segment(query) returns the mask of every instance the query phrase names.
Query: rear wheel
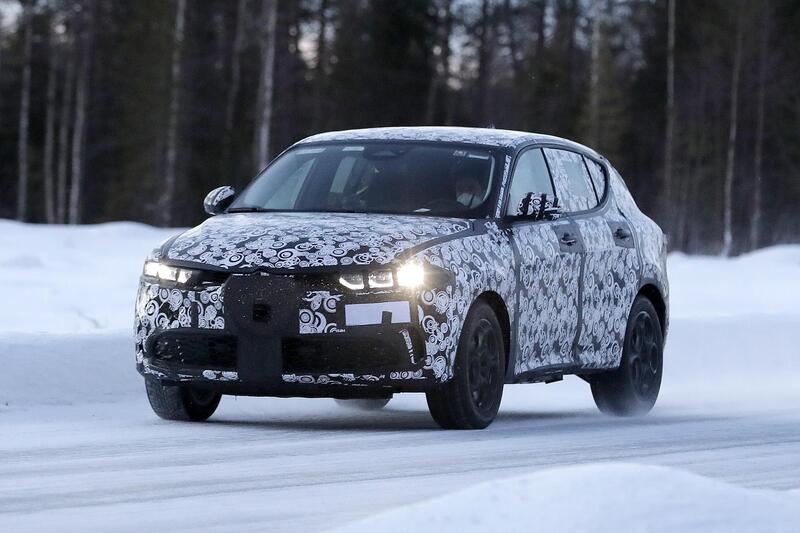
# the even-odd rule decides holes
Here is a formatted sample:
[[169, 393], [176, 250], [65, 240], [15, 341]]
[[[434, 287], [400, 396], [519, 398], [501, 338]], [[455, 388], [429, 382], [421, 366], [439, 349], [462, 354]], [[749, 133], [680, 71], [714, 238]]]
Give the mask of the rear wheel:
[[166, 385], [151, 376], [145, 376], [145, 385], [148, 399], [152, 409], [160, 417], [168, 420], [191, 421], [203, 421], [208, 419], [215, 411], [221, 399], [221, 394], [214, 391], [183, 384], [179, 385]]
[[388, 404], [392, 397], [386, 397], [388, 398], [348, 399], [335, 399], [335, 401], [339, 406], [365, 411], [377, 411], [383, 409]]
[[661, 385], [663, 364], [663, 335], [658, 315], [650, 300], [643, 296], [638, 296], [632, 306], [628, 321], [620, 367], [614, 370], [594, 376], [591, 380], [591, 389], [596, 404], [602, 412], [618, 416], [632, 416], [645, 414], [651, 410], [657, 399]]
[[466, 318], [457, 349], [453, 378], [441, 386], [427, 393], [427, 401], [431, 415], [443, 429], [483, 429], [491, 423], [497, 414], [502, 397], [505, 368], [505, 349], [501, 327], [493, 309], [485, 301], [478, 301], [473, 305]]

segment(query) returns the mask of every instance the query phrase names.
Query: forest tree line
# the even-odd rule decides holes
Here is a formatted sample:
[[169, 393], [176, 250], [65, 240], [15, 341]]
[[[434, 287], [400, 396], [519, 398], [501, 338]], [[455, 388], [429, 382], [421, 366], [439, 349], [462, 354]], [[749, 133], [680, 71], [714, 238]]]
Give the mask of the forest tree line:
[[607, 156], [625, 178], [641, 207], [668, 231], [672, 248], [693, 252], [734, 254], [770, 244], [800, 241], [800, 2], [789, 0], [136, 0], [0, 0], [0, 216], [33, 222], [70, 223], [133, 220], [162, 225], [191, 225], [202, 219], [201, 201], [207, 190], [226, 183], [242, 188], [270, 158], [300, 138], [324, 130], [393, 125], [446, 125], [489, 126], [554, 134], [583, 142]]

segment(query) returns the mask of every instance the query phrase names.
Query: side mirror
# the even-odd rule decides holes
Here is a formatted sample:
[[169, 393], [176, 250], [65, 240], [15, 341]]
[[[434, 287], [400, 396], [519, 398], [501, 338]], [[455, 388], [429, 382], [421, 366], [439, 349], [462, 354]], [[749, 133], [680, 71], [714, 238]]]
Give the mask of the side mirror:
[[556, 219], [562, 214], [562, 210], [558, 202], [558, 197], [554, 196], [549, 198], [547, 193], [537, 194], [529, 191], [520, 201], [517, 212], [517, 216], [521, 218], [526, 218], [535, 220]]
[[220, 214], [224, 212], [228, 208], [235, 198], [236, 194], [235, 189], [229, 186], [224, 186], [214, 189], [206, 195], [203, 204], [204, 209], [206, 213], [212, 216]]
[[558, 197], [554, 196], [553, 199], [552, 205], [549, 206], [545, 205], [545, 207], [542, 211], [542, 219], [550, 220], [554, 220], [560, 218], [563, 213], [563, 209], [559, 204]]

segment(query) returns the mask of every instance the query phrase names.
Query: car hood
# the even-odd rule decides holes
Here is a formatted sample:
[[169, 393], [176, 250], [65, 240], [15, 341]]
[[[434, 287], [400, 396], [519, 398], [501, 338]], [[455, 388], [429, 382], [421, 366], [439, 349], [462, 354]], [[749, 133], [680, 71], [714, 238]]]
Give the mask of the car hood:
[[170, 260], [197, 263], [229, 270], [251, 270], [256, 268], [291, 269], [332, 266], [383, 264], [391, 262], [399, 253], [437, 238], [452, 235], [472, 228], [470, 221], [463, 219], [421, 216], [342, 213], [277, 213], [246, 213], [222, 215], [211, 218], [167, 242], [161, 250], [161, 256]]

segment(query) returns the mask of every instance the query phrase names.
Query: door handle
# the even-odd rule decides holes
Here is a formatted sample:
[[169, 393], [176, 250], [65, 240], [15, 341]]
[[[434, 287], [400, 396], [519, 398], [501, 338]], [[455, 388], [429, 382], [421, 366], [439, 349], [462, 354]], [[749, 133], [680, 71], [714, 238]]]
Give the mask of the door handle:
[[618, 228], [614, 233], [614, 237], [617, 239], [622, 240], [626, 240], [631, 237], [631, 233], [623, 228]]
[[574, 245], [577, 241], [578, 240], [569, 233], [564, 233], [561, 237], [561, 242], [569, 246], [570, 246]]

